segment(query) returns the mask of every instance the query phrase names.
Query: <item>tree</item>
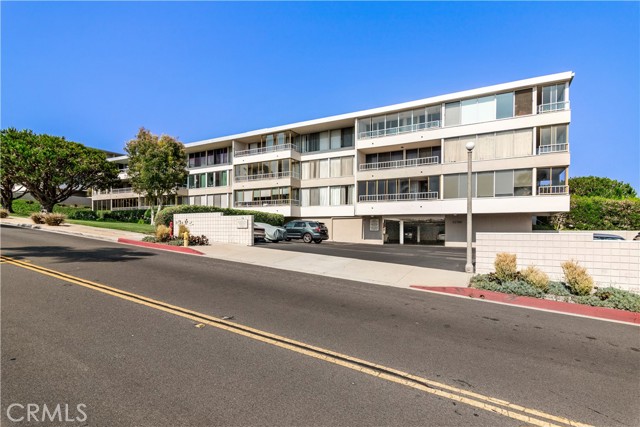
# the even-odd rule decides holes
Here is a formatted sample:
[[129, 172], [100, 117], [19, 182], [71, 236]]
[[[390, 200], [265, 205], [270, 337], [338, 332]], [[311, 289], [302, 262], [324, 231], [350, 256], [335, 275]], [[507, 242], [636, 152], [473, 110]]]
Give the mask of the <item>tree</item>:
[[38, 201], [46, 212], [52, 212], [54, 205], [68, 199], [75, 191], [84, 191], [90, 188], [105, 189], [117, 182], [118, 170], [116, 166], [106, 160], [106, 154], [100, 150], [86, 147], [76, 142], [68, 141], [64, 138], [45, 134], [38, 135], [28, 132], [22, 134], [29, 137], [10, 139], [11, 146], [15, 151], [15, 161], [14, 168], [16, 181], [24, 186], [34, 199]]
[[586, 176], [588, 177], [575, 177], [569, 179], [570, 194], [578, 196], [595, 197], [601, 197], [611, 199], [624, 199], [637, 197], [636, 191], [630, 184], [602, 177]]
[[29, 192], [24, 190], [20, 195], [16, 196], [14, 192], [15, 187], [21, 184], [18, 179], [17, 173], [18, 155], [18, 150], [19, 144], [23, 144], [33, 140], [36, 136], [32, 131], [28, 130], [19, 131], [14, 128], [0, 130], [0, 193], [2, 206], [7, 209], [10, 213], [14, 212], [12, 206], [13, 200], [21, 198]]
[[[187, 167], [187, 157], [183, 144], [171, 136], [165, 135], [158, 137], [145, 128], [140, 128], [136, 138], [129, 141], [124, 149], [129, 156], [129, 169], [128, 173], [132, 187], [137, 192], [147, 196], [151, 212], [151, 223], [154, 223], [155, 214], [162, 209], [163, 198], [177, 193], [177, 189], [186, 181], [188, 174]], [[153, 212], [156, 205], [158, 210]]]

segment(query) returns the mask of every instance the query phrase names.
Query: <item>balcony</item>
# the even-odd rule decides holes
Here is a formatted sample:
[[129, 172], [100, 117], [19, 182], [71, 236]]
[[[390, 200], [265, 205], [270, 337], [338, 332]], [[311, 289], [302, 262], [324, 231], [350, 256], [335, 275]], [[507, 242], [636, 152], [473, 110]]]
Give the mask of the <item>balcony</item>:
[[231, 165], [232, 163], [231, 159], [229, 159], [224, 161], [216, 163], [201, 162], [196, 164], [196, 162], [192, 162], [194, 163], [188, 165], [188, 169], [191, 170], [203, 168], [207, 167], [220, 166]]
[[288, 143], [290, 144], [282, 144], [264, 147], [245, 150], [235, 151], [234, 154], [235, 157], [241, 157], [282, 151], [293, 150], [299, 152], [297, 145]]
[[542, 104], [538, 106], [538, 113], [544, 113], [570, 109], [569, 108], [569, 101], [563, 101], [559, 102], [543, 104]]
[[392, 161], [360, 164], [359, 167], [359, 171], [364, 171], [386, 169], [390, 169], [412, 167], [425, 165], [438, 164], [440, 160], [438, 156], [431, 156], [433, 157], [428, 157], [412, 159]]
[[541, 195], [549, 195], [564, 194], [568, 194], [569, 192], [569, 186], [567, 185], [551, 185], [549, 186], [539, 186], [538, 189], [538, 194]]
[[296, 172], [290, 171], [285, 172], [263, 173], [264, 174], [247, 175], [235, 176], [234, 179], [235, 182], [245, 182], [261, 180], [278, 179], [289, 177], [300, 179], [300, 175]]
[[431, 129], [440, 128], [441, 124], [440, 120], [439, 120], [429, 122], [390, 128], [385, 129], [362, 132], [358, 132], [358, 139], [364, 139], [375, 138], [394, 135]]
[[258, 207], [281, 206], [299, 206], [299, 200], [293, 199], [279, 199], [277, 200], [267, 200], [245, 201], [237, 201], [234, 203], [234, 207], [242, 208], [249, 207]]
[[387, 202], [406, 201], [429, 200], [438, 200], [438, 192], [432, 192], [404, 193], [389, 194], [373, 195], [360, 195], [358, 201], [363, 203], [370, 202]]
[[562, 143], [560, 144], [546, 145], [542, 145], [538, 147], [538, 154], [542, 154], [558, 152], [564, 152], [568, 151], [568, 144], [566, 143]]

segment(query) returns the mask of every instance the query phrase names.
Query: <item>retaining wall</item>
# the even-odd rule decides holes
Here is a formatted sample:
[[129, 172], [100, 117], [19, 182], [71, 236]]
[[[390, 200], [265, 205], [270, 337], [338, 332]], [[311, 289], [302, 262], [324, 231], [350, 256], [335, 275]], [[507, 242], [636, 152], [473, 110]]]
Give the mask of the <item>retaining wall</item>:
[[516, 254], [519, 270], [533, 264], [549, 275], [552, 280], [561, 280], [563, 276], [561, 265], [565, 261], [573, 259], [586, 268], [599, 287], [611, 286], [640, 292], [640, 241], [602, 240], [593, 241], [593, 232], [550, 233], [476, 233], [476, 273], [485, 274], [494, 271], [495, 254], [502, 252]]
[[174, 224], [174, 235], [177, 235], [179, 228], [179, 224], [185, 224], [189, 229], [191, 235], [205, 235], [208, 239], [210, 243], [230, 243], [251, 246], [254, 244], [253, 228], [254, 226], [253, 215], [225, 216], [219, 212], [213, 212], [211, 213], [198, 213], [174, 214], [173, 218]]

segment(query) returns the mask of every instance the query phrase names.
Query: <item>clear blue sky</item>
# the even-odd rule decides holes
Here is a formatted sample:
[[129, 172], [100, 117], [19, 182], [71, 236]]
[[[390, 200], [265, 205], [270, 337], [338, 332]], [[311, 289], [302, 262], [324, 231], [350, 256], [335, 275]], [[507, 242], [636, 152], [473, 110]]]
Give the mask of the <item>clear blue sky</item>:
[[391, 104], [547, 74], [571, 70], [577, 73], [571, 88], [572, 122], [570, 132], [572, 159], [570, 176], [597, 175], [627, 181], [640, 191], [640, 6], [639, 2], [499, 3], [372, 2], [342, 3], [221, 3], [117, 2], [23, 3], [2, 1], [1, 126], [22, 128], [62, 136], [86, 145], [119, 152], [140, 126], [189, 142]]

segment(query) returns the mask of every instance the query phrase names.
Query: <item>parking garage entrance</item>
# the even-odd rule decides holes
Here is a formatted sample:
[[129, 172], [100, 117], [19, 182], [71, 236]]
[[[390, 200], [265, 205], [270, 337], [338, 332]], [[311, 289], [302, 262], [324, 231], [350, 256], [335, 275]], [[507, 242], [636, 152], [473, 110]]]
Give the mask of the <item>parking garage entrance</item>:
[[445, 235], [445, 224], [444, 220], [408, 220], [384, 219], [383, 240], [385, 244], [431, 245], [444, 245]]

